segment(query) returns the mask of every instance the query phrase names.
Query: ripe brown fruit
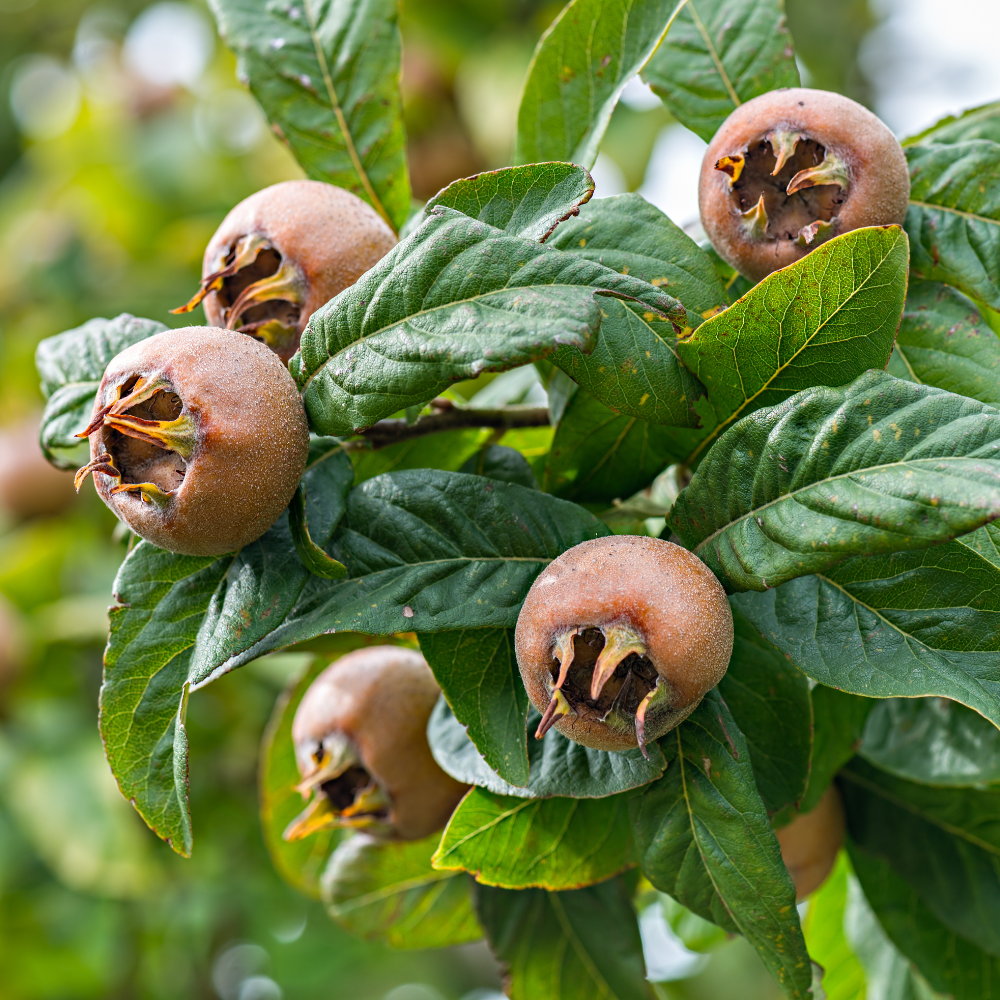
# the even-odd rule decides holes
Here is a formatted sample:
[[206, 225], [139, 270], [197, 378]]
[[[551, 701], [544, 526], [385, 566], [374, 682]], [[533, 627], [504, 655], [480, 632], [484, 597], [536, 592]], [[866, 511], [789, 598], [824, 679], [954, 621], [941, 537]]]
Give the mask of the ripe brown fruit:
[[66, 471], [57, 469], [46, 460], [39, 444], [39, 419], [37, 415], [0, 429], [0, 512], [19, 519], [40, 515], [50, 515], [59, 513], [72, 503], [74, 496], [72, 476]]
[[699, 187], [699, 204], [702, 223], [715, 250], [737, 271], [755, 281], [798, 260], [827, 239], [863, 227], [903, 223], [907, 212], [910, 186], [905, 154], [890, 130], [871, 112], [843, 95], [806, 88], [791, 88], [768, 92], [741, 105], [727, 119], [712, 140], [703, 159]]
[[814, 809], [795, 818], [792, 822], [776, 831], [782, 857], [795, 886], [797, 899], [799, 903], [817, 889], [827, 879], [835, 864], [837, 855], [843, 843], [845, 824], [843, 807], [839, 792], [832, 784], [826, 791]]
[[81, 436], [90, 436], [91, 462], [77, 472], [76, 487], [92, 472], [97, 491], [106, 504], [139, 535], [163, 549], [190, 555], [216, 555], [237, 550], [260, 537], [286, 508], [296, 490], [307, 459], [309, 443], [308, 426], [301, 398], [289, 372], [262, 343], [233, 331], [194, 327], [160, 333], [124, 350], [109, 362], [96, 397], [93, 422]]
[[290, 841], [330, 827], [358, 828], [387, 839], [417, 840], [443, 827], [467, 788], [442, 771], [433, 758], [425, 735], [428, 720], [440, 692], [429, 667], [418, 652], [397, 646], [373, 646], [346, 654], [321, 673], [305, 693], [293, 719], [292, 734], [298, 767], [303, 780], [297, 787], [304, 798], [313, 797], [305, 811], [285, 829], [284, 838]]
[[656, 739], [685, 719], [727, 670], [733, 643], [733, 617], [722, 586], [703, 562], [674, 543], [642, 536], [622, 535], [586, 541], [561, 554], [535, 579], [518, 616], [514, 644], [521, 675], [532, 703], [544, 714], [535, 736], [540, 739], [551, 726], [580, 744], [602, 750], [625, 750]]
[[202, 301], [210, 326], [237, 330], [265, 342], [286, 364], [297, 349], [301, 335], [311, 314], [368, 270], [396, 244], [395, 234], [375, 211], [355, 195], [336, 186], [312, 180], [294, 180], [272, 185], [243, 200], [227, 215], [206, 248], [203, 263], [201, 287], [194, 297], [174, 313], [189, 312]]

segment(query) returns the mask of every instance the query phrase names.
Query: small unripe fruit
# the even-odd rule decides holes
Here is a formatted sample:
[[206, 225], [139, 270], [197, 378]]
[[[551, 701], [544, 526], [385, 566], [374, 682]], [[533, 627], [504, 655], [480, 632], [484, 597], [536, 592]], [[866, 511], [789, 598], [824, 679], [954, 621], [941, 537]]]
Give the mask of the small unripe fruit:
[[300, 395], [287, 369], [264, 344], [233, 331], [194, 327], [164, 332], [127, 348], [109, 362], [95, 400], [94, 419], [81, 437], [90, 435], [91, 462], [77, 472], [76, 487], [92, 472], [99, 496], [133, 531], [163, 549], [189, 555], [216, 555], [237, 550], [262, 536], [289, 504], [304, 470], [309, 448], [308, 426]]
[[227, 215], [206, 248], [203, 263], [201, 288], [191, 301], [173, 312], [189, 312], [202, 300], [209, 325], [244, 332], [266, 343], [286, 364], [298, 348], [301, 334], [312, 313], [372, 267], [397, 241], [391, 229], [373, 209], [352, 193], [330, 184], [309, 180], [279, 182], [243, 200]]
[[551, 726], [580, 744], [602, 750], [625, 750], [656, 739], [684, 720], [726, 672], [733, 647], [733, 618], [724, 590], [707, 566], [689, 551], [668, 541], [641, 536], [621, 535], [586, 541], [561, 554], [536, 578], [519, 613], [514, 644], [521, 675], [532, 703], [544, 714], [535, 737], [541, 738]]
[[797, 899], [799, 903], [813, 892], [826, 880], [833, 868], [844, 839], [845, 822], [842, 801], [836, 788], [831, 784], [812, 811], [798, 816], [790, 823], [776, 831], [782, 858], [795, 886]]
[[440, 691], [429, 667], [417, 651], [395, 646], [374, 646], [346, 654], [321, 673], [304, 695], [293, 720], [292, 733], [298, 767], [303, 780], [297, 787], [304, 797], [313, 796], [308, 808], [285, 830], [285, 840], [294, 840], [327, 827], [359, 828], [385, 839], [417, 840], [442, 828], [468, 788], [442, 771], [432, 757], [425, 730]]
[[806, 88], [790, 88], [769, 92], [740, 105], [721, 126], [704, 154], [699, 183], [699, 204], [702, 223], [715, 250], [734, 268], [754, 282], [798, 260], [823, 241], [858, 228], [903, 223], [908, 207], [910, 185], [905, 153], [889, 129], [871, 112], [843, 95]]

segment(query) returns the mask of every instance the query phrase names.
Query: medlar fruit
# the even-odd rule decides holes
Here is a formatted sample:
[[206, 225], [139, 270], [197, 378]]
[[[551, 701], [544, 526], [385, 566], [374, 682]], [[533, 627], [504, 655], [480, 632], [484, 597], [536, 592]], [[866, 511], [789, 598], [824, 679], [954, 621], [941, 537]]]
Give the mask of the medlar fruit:
[[801, 902], [824, 882], [832, 870], [844, 839], [845, 822], [842, 801], [836, 788], [831, 784], [812, 811], [798, 816], [790, 823], [775, 831], [781, 851], [782, 858], [795, 886], [797, 901]]
[[889, 129], [871, 112], [843, 95], [803, 87], [775, 90], [750, 100], [733, 111], [713, 138], [703, 158], [699, 186], [699, 205], [702, 223], [714, 248], [726, 262], [752, 281], [759, 281], [773, 271], [792, 264], [828, 238], [862, 227], [903, 223], [907, 212], [910, 186], [905, 153]]
[[540, 739], [551, 726], [582, 745], [603, 750], [624, 750], [638, 745], [647, 756], [646, 745], [682, 722], [726, 672], [734, 638], [732, 613], [722, 586], [705, 564], [687, 550], [667, 541], [643, 536], [619, 535], [586, 541], [559, 555], [535, 580], [521, 608], [515, 631], [515, 651], [521, 675], [531, 701], [543, 715], [535, 736]]
[[189, 302], [173, 312], [189, 312], [202, 301], [210, 325], [239, 331], [265, 342], [286, 364], [298, 348], [300, 337], [311, 314], [373, 266], [397, 241], [391, 229], [372, 208], [352, 193], [335, 186], [313, 180], [294, 180], [272, 185], [243, 200], [227, 215], [204, 251], [201, 288]]
[[34, 416], [0, 429], [0, 512], [18, 519], [41, 515], [59, 514], [74, 501], [73, 477], [67, 472], [56, 468], [47, 461], [39, 445], [39, 418]]
[[189, 555], [216, 555], [236, 550], [262, 536], [292, 500], [305, 466], [310, 440], [302, 399], [289, 372], [264, 344], [234, 331], [192, 327], [158, 334], [121, 351], [108, 365], [96, 397], [93, 421], [79, 437], [90, 437], [91, 461], [76, 473], [76, 488], [92, 473], [99, 496], [136, 533], [163, 549]]
[[346, 654], [321, 673], [306, 692], [295, 714], [292, 731], [297, 764], [303, 780], [295, 788], [312, 801], [284, 832], [285, 840], [296, 840], [321, 829], [337, 827], [359, 828], [386, 839], [417, 840], [443, 827], [468, 789], [441, 770], [433, 758], [426, 737], [427, 723], [440, 691], [428, 665], [418, 652], [397, 646], [373, 646]]

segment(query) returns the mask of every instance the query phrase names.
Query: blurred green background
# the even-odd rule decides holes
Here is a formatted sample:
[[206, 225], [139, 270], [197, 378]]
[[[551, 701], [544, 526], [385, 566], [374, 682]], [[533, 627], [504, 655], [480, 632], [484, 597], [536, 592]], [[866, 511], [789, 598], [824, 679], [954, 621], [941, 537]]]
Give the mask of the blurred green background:
[[[5, 999], [218, 997], [224, 1000], [351, 998], [358, 1000], [486, 1000], [500, 989], [498, 970], [482, 944], [436, 953], [398, 952], [350, 937], [327, 919], [321, 905], [284, 887], [266, 856], [256, 814], [257, 748], [274, 700], [303, 655], [275, 655], [226, 677], [191, 699], [191, 792], [197, 846], [190, 862], [153, 837], [118, 793], [104, 760], [95, 722], [107, 604], [125, 542], [90, 488], [76, 498], [68, 479], [42, 464], [33, 440], [41, 399], [32, 360], [37, 341], [95, 317], [129, 312], [180, 326], [167, 310], [186, 301], [197, 285], [203, 248], [224, 214], [243, 196], [300, 172], [235, 79], [234, 60], [217, 38], [207, 9], [195, 4], [138, 0], [0, 0], [0, 501], [0, 993]], [[405, 0], [404, 95], [415, 196], [425, 199], [454, 178], [507, 162], [521, 81], [537, 37], [560, 7], [544, 0]], [[871, 102], [871, 88], [858, 62], [859, 44], [877, 21], [865, 0], [790, 0], [788, 13], [803, 65], [814, 83]], [[762, 1000], [780, 995], [743, 941], [725, 943], [706, 958], [685, 953], [659, 920], [643, 917], [652, 973], [666, 968], [675, 981], [657, 986], [662, 998]], [[640, 99], [617, 110], [604, 147], [622, 187], [641, 187], [657, 137], [671, 124], [667, 112]]]

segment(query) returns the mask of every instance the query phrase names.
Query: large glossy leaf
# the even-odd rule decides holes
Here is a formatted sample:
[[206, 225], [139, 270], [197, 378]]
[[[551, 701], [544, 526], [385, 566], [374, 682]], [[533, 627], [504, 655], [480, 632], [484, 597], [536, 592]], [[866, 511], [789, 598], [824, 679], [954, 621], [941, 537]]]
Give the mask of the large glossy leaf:
[[994, 405], [1000, 405], [1000, 341], [971, 301], [947, 285], [936, 282], [914, 281], [910, 285], [895, 347], [887, 370], [897, 377], [931, 385]]
[[1000, 542], [994, 525], [946, 545], [883, 556], [852, 559], [820, 575], [797, 579], [770, 592], [737, 594], [733, 603], [805, 673], [826, 685], [874, 698], [939, 695], [961, 702], [1000, 726], [1000, 578], [994, 542]]
[[558, 224], [578, 212], [581, 205], [589, 201], [594, 191], [594, 182], [586, 170], [574, 164], [563, 162], [545, 162], [505, 168], [481, 173], [472, 177], [456, 180], [428, 201], [424, 208], [425, 217], [437, 205], [447, 206], [494, 227], [523, 238], [545, 242]]
[[696, 455], [735, 421], [761, 407], [774, 405], [793, 393], [817, 385], [844, 385], [870, 368], [884, 368], [889, 357], [905, 300], [909, 257], [906, 234], [897, 225], [856, 230], [825, 243], [799, 261], [768, 276], [725, 311], [708, 320], [676, 345], [680, 358], [706, 386], [717, 424], [699, 446]]
[[[236, 553], [216, 558], [182, 556], [160, 550], [143, 541], [129, 553], [116, 578], [100, 704], [99, 722], [109, 763], [122, 791], [154, 831], [184, 855], [191, 853], [191, 832], [187, 798], [187, 739], [183, 723], [190, 690], [259, 655], [267, 639], [288, 615], [312, 577], [296, 556], [285, 513], [262, 538]], [[304, 481], [308, 489], [307, 514], [315, 542], [326, 545], [336, 526], [354, 473], [338, 442], [314, 440]]]
[[167, 328], [164, 324], [124, 313], [111, 320], [96, 317], [80, 327], [42, 340], [36, 349], [35, 364], [41, 380], [41, 389], [47, 400], [41, 423], [40, 444], [47, 458], [60, 468], [74, 468], [81, 464], [77, 459], [86, 446], [76, 435], [87, 427], [92, 417], [95, 397], [107, 365], [122, 350]]
[[398, 0], [309, 0], [261, 3], [256, 0], [210, 0], [221, 34], [238, 56], [238, 74], [254, 93], [279, 137], [285, 141], [309, 177], [345, 188], [371, 204], [397, 232], [408, 215], [410, 202], [401, 101], [399, 90], [401, 41], [398, 25]]
[[451, 817], [433, 859], [435, 869], [471, 872], [478, 882], [513, 889], [534, 887], [552, 890], [574, 889], [604, 881], [635, 865], [637, 858], [629, 824], [627, 794], [600, 799], [553, 798], [529, 799], [501, 796], [475, 786], [464, 798]]
[[[530, 766], [530, 778], [525, 786], [510, 785], [492, 770], [444, 701], [439, 701], [432, 714], [428, 727], [428, 737], [435, 759], [444, 770], [461, 782], [480, 786], [498, 795], [525, 798], [545, 798], [555, 796], [578, 798], [602, 798], [633, 789], [656, 780], [668, 764], [657, 743], [647, 746], [649, 758], [644, 758], [638, 749], [610, 752], [584, 747], [551, 729], [541, 741], [529, 736], [527, 749]], [[540, 719], [539, 713], [531, 708], [528, 715], [528, 732], [533, 734]]]
[[736, 106], [776, 88], [799, 86], [799, 77], [790, 36], [785, 20], [782, 0], [689, 0], [668, 36], [643, 71], [643, 76], [678, 120], [708, 142]]
[[944, 925], [993, 955], [1000, 955], [1000, 792], [935, 788], [908, 782], [885, 773], [857, 759], [842, 772], [841, 783], [850, 838], [865, 851], [887, 863], [918, 892], [923, 901]]
[[808, 679], [771, 644], [763, 638], [745, 617], [736, 611], [734, 615], [735, 637], [733, 653], [727, 672], [719, 684], [719, 691], [746, 739], [758, 791], [769, 813], [773, 814], [788, 806], [797, 806], [805, 794], [810, 768], [813, 722]]
[[1000, 960], [985, 953], [971, 942], [941, 925], [913, 887], [896, 874], [889, 865], [853, 845], [849, 845], [851, 860], [866, 897], [886, 933], [896, 947], [919, 968], [933, 988], [955, 1000], [996, 1000], [1000, 995]]
[[849, 556], [923, 548], [970, 532], [1000, 516], [1000, 411], [974, 400], [872, 371], [840, 389], [821, 387], [799, 393], [781, 404], [749, 415], [717, 441], [676, 503], [668, 523], [732, 590], [762, 590], [810, 573], [826, 571]]
[[906, 151], [911, 180], [910, 207], [905, 225], [912, 245], [911, 267], [914, 276], [948, 283], [978, 301], [984, 302], [994, 310], [1000, 309], [1000, 144], [982, 139], [948, 144], [912, 145]]
[[787, 997], [806, 997], [813, 978], [795, 907], [795, 893], [755, 783], [748, 747], [724, 701], [711, 691], [692, 715], [662, 741], [665, 748], [672, 744], [675, 754], [664, 777], [630, 799], [630, 810], [643, 873], [657, 887], [700, 915], [728, 929], [742, 933], [751, 942]]
[[518, 115], [515, 162], [526, 163], [548, 160], [568, 160], [592, 167], [612, 113], [625, 86], [646, 63], [671, 24], [683, 0], [571, 0], [541, 37], [528, 70]]
[[477, 913], [490, 946], [504, 966], [507, 976], [507, 995], [514, 1000], [649, 1000], [651, 994], [646, 978], [639, 929], [627, 887], [620, 878], [590, 887], [562, 892], [533, 889], [514, 891], [477, 884], [475, 891]]
[[926, 130], [902, 141], [903, 146], [918, 144], [937, 143], [945, 144], [980, 139], [1000, 142], [1000, 101], [982, 105], [968, 110], [957, 116], [947, 116]]
[[365, 938], [379, 940], [399, 948], [425, 948], [450, 946], [479, 939], [481, 932], [473, 909], [472, 880], [463, 874], [433, 870], [430, 860], [439, 839], [437, 834], [413, 842], [381, 842], [363, 834], [356, 834], [343, 842], [334, 853], [322, 881], [323, 897], [331, 917], [351, 932]]
[[864, 758], [881, 769], [902, 778], [930, 785], [950, 787], [976, 787], [989, 784], [1000, 784], [1000, 729], [977, 713], [956, 702], [943, 698], [897, 698], [878, 702], [868, 718], [859, 752]]
[[648, 309], [669, 316], [680, 310], [678, 302], [649, 284], [587, 260], [509, 234], [445, 206], [437, 206], [424, 224], [366, 273], [312, 316], [290, 369], [299, 383], [312, 426], [323, 433], [350, 434], [402, 408], [428, 400], [455, 381], [515, 367], [549, 355], [563, 343], [587, 350], [601, 321], [598, 294], [622, 295], [641, 301]]
[[519, 672], [513, 646], [514, 630], [493, 628], [438, 632], [421, 635], [421, 649], [457, 721], [467, 727], [468, 735], [487, 763], [506, 782], [520, 786], [527, 785], [529, 777], [526, 723], [529, 702]]

